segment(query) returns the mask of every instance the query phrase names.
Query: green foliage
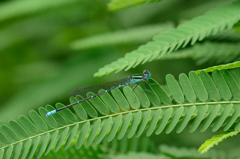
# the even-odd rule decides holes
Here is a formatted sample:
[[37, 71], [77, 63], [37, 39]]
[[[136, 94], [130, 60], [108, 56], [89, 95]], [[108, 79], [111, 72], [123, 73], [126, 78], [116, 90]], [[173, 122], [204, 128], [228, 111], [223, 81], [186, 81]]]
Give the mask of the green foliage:
[[239, 43], [226, 43], [220, 42], [222, 43], [210, 42], [206, 42], [201, 44], [196, 44], [193, 46], [189, 48], [179, 50], [173, 53], [162, 57], [161, 60], [184, 59], [189, 58], [190, 58], [194, 59], [196, 62], [196, 64], [200, 65], [206, 63], [225, 63], [230, 62], [239, 58], [240, 49], [239, 46], [240, 46]]
[[[0, 21], [24, 15], [28, 15], [33, 13], [45, 11], [46, 9], [50, 9], [65, 6], [71, 4], [77, 3], [77, 1], [75, 0], [63, 0], [51, 1], [43, 0], [45, 1], [40, 0], [36, 0], [36, 1], [29, 2], [25, 1], [9, 2], [1, 5], [0, 10]], [[12, 10], [9, 10], [9, 8], [12, 8]], [[14, 10], [14, 12], [11, 11]]]
[[206, 140], [204, 144], [202, 144], [198, 151], [202, 154], [205, 153], [211, 148], [215, 145], [217, 145], [221, 142], [225, 140], [230, 137], [232, 137], [238, 134], [239, 132], [240, 134], [240, 131], [238, 130], [234, 130], [236, 131], [230, 131], [229, 133], [229, 131], [222, 133], [218, 135], [213, 136], [211, 139]]
[[[140, 28], [135, 28], [117, 32], [104, 34], [86, 38], [87, 39], [82, 39], [75, 41], [71, 44], [71, 48], [74, 49], [79, 50], [86, 49], [94, 47], [99, 47], [107, 45], [113, 45], [125, 43], [131, 43], [135, 42], [139, 43], [144, 42], [151, 39], [152, 36], [159, 33], [165, 32], [165, 31], [170, 29], [173, 28], [173, 24], [169, 23], [165, 23], [165, 24], [154, 25], [150, 26], [144, 26]], [[141, 34], [141, 37], [138, 37], [139, 34]]]
[[238, 34], [237, 33], [235, 30], [231, 29], [227, 29], [223, 31], [216, 34], [217, 35], [211, 36], [207, 39], [210, 41], [221, 42], [231, 42], [229, 41], [235, 42], [239, 42], [240, 40], [240, 35]]
[[[238, 61], [235, 62], [222, 65], [219, 65], [211, 67], [204, 69], [203, 70], [207, 72], [211, 72], [216, 69], [219, 70], [230, 69], [235, 68], [239, 68], [240, 64], [240, 62]], [[198, 73], [202, 70], [198, 70], [196, 72]]]
[[239, 21], [240, 2], [236, 2], [229, 5], [213, 10], [209, 11], [205, 14], [201, 16], [195, 18], [183, 24], [176, 28], [161, 34], [157, 35], [153, 37], [153, 41], [149, 42], [146, 44], [141, 46], [136, 50], [126, 54], [124, 58], [120, 58], [120, 59], [104, 67], [99, 69], [99, 71], [93, 76], [101, 76], [110, 73], [114, 71], [118, 72], [122, 70], [126, 71], [133, 67], [133, 68], [140, 64], [143, 64], [154, 59], [160, 58], [166, 54], [168, 54], [177, 49], [181, 47], [185, 47], [189, 43], [192, 45], [208, 36], [213, 35], [227, 28], [227, 29], [232, 28], [233, 24]]
[[[183, 158], [200, 159], [217, 158], [227, 158], [228, 155], [224, 151], [220, 150], [215, 150], [210, 151], [207, 153], [203, 154], [199, 154], [196, 148], [192, 148], [180, 147], [182, 148], [173, 147], [165, 145], [161, 145], [159, 148], [160, 152], [165, 155], [170, 157], [171, 158]], [[231, 158], [230, 156], [229, 158]], [[234, 158], [233, 156], [232, 158]]]
[[[239, 117], [240, 113], [240, 90], [239, 44], [240, 40], [239, 19], [240, 1], [228, 0], [218, 1], [212, 0], [206, 1], [169, 0], [139, 5], [146, 1], [133, 1], [114, 0], [109, 3], [109, 10], [116, 10], [137, 5], [139, 6], [116, 12], [107, 12], [106, 1], [83, 1], [75, 0], [41, 1], [37, 0], [32, 2], [18, 1], [4, 1], [0, 3], [0, 35], [1, 39], [0, 48], [1, 52], [0, 65], [0, 99], [1, 103], [0, 118], [0, 158], [133, 158], [239, 158], [238, 133], [240, 129]], [[148, 81], [157, 85], [145, 85], [146, 89], [152, 92], [145, 91], [142, 82], [134, 91], [134, 95], [130, 86], [111, 91], [98, 97], [74, 106], [46, 118], [45, 114], [49, 111], [65, 106], [57, 101], [67, 103], [67, 93], [76, 88], [101, 83], [126, 77], [130, 74], [138, 73], [147, 68], [154, 79]], [[100, 76], [116, 71], [136, 69], [127, 73], [122, 72], [111, 76], [100, 78], [92, 78], [93, 73], [102, 66], [124, 55], [124, 57], [100, 69], [95, 75]], [[80, 95], [70, 98], [70, 104], [96, 93], [88, 90]], [[195, 148], [212, 136], [214, 136], [202, 145], [200, 152], [208, 152], [201, 155]], [[224, 142], [218, 145], [217, 150], [212, 147], [224, 140]], [[104, 91], [100, 86], [98, 93]], [[189, 148], [176, 148], [176, 146]], [[229, 137], [235, 135], [234, 139]], [[153, 37], [152, 41], [148, 40]]]
[[[149, 86], [154, 93], [148, 96], [155, 96], [161, 104], [159, 105], [148, 104], [140, 99], [149, 98], [139, 85], [135, 92], [137, 101], [133, 102], [135, 97], [128, 95], [133, 92], [128, 86], [124, 87], [122, 92], [118, 90], [112, 92], [113, 98], [115, 93], [122, 93], [125, 95], [117, 96], [119, 100], [113, 100], [109, 93], [108, 98], [97, 97], [79, 104], [74, 107], [76, 112], [79, 112], [78, 108], [84, 111], [87, 115], [95, 117], [89, 120], [84, 113], [79, 113], [74, 114], [71, 110], [67, 109], [48, 117], [44, 117], [48, 111], [53, 110], [52, 106], [40, 107], [38, 111], [29, 111], [29, 117], [20, 116], [18, 121], [10, 121], [8, 125], [2, 124], [0, 130], [0, 136], [2, 145], [1, 150], [4, 150], [4, 155], [7, 159], [10, 156], [26, 156], [28, 153], [30, 158], [34, 154], [39, 158], [44, 154], [48, 154], [52, 148], [56, 152], [64, 145], [65, 150], [71, 145], [75, 144], [77, 149], [81, 148], [83, 144], [89, 147], [95, 140], [98, 144], [105, 138], [109, 143], [115, 138], [121, 139], [125, 136], [128, 138], [133, 138], [135, 134], [138, 136], [145, 132], [147, 136], [151, 136], [152, 133], [159, 134], [164, 131], [168, 134], [175, 129], [179, 133], [186, 128], [186, 126], [191, 120], [193, 121], [190, 127], [190, 132], [194, 131], [199, 127], [202, 132], [206, 130], [212, 124], [212, 132], [222, 128], [226, 131], [236, 123], [235, 129], [239, 130], [239, 124], [237, 118], [239, 115], [239, 101], [240, 97], [238, 84], [234, 81], [238, 80], [240, 76], [234, 77], [229, 71], [225, 70], [220, 71], [214, 70], [211, 77], [205, 71], [201, 71], [198, 76], [194, 71], [190, 72], [188, 77], [184, 74], [179, 75], [180, 83], [171, 75], [166, 76], [167, 85], [171, 93], [171, 96], [165, 92], [160, 85], [151, 85]], [[110, 114], [110, 110], [115, 110], [114, 105], [106, 105], [110, 100], [115, 101], [125, 101], [126, 106], [122, 107], [124, 111], [118, 111]], [[58, 108], [63, 106], [60, 102], [55, 105]], [[152, 78], [149, 83], [157, 83]], [[71, 98], [72, 103], [77, 99]], [[235, 69], [235, 72], [240, 70]], [[75, 97], [80, 99], [80, 96]], [[29, 147], [36, 147], [31, 149]]]
[[162, 0], [149, 0], [151, 1], [147, 0], [130, 0], [126, 1], [120, 0], [110, 0], [112, 1], [108, 3], [108, 8], [110, 11], [114, 11], [122, 9], [129, 7], [138, 5], [144, 3], [149, 2], [160, 1]]
[[108, 5], [109, 10], [113, 11], [115, 10], [122, 9], [127, 7], [136, 5], [146, 2], [146, 0], [131, 0], [127, 1], [117, 0], [111, 0], [111, 1]]
[[[52, 150], [46, 155], [41, 156], [41, 158], [45, 159], [52, 158], [72, 158], [73, 156], [77, 156], [83, 158], [90, 159], [94, 158], [99, 159], [103, 159], [106, 152], [105, 152], [101, 146], [99, 146], [93, 145], [89, 147], [87, 147], [84, 145], [79, 149], [77, 149], [73, 146], [72, 146], [67, 149], [64, 149], [62, 146], [59, 150], [58, 153], [57, 153]], [[34, 156], [34, 158], [37, 158], [37, 156]]]

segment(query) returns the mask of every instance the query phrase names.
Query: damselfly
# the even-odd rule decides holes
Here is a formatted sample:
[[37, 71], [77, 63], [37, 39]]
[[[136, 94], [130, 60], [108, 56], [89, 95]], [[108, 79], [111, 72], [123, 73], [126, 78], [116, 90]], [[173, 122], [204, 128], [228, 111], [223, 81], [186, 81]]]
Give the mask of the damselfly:
[[65, 106], [61, 108], [56, 109], [51, 111], [46, 114], [46, 117], [51, 115], [55, 113], [70, 107], [88, 100], [96, 97], [100, 95], [111, 91], [118, 88], [133, 84], [132, 88], [132, 92], [140, 83], [141, 82], [143, 82], [143, 86], [146, 91], [152, 92], [146, 89], [144, 81], [148, 83], [149, 85], [148, 79], [150, 79], [151, 75], [149, 71], [144, 69], [143, 74], [135, 75], [131, 75], [127, 78], [122, 80], [115, 81], [100, 85], [96, 85], [87, 87], [85, 87], [78, 89], [74, 90], [71, 94], [71, 96], [75, 96], [76, 95], [80, 92], [86, 89], [90, 90], [91, 88], [96, 87], [100, 87], [103, 85], [111, 85], [111, 86], [115, 85], [115, 86], [97, 94], [91, 96], [87, 98], [83, 99], [71, 104]]

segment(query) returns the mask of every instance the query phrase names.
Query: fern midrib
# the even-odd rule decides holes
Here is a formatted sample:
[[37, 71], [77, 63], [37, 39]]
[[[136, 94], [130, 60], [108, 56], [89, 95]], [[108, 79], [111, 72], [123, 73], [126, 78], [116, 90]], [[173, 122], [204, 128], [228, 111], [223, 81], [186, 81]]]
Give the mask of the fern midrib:
[[136, 112], [141, 111], [153, 110], [161, 108], [172, 108], [184, 106], [183, 107], [191, 106], [196, 105], [194, 106], [208, 105], [225, 104], [240, 104], [240, 101], [221, 101], [219, 102], [212, 102], [194, 103], [179, 104], [173, 105], [167, 105], [152, 107], [145, 108], [132, 110], [118, 113], [113, 114], [109, 115], [106, 115], [101, 117], [97, 117], [92, 119], [76, 122], [75, 122], [71, 124], [65, 125], [61, 127], [57, 128], [47, 131], [44, 132], [37, 135], [32, 136], [18, 141], [11, 144], [9, 144], [1, 148], [0, 149], [1, 150], [6, 148], [12, 145], [19, 144], [17, 143], [23, 142], [30, 139], [50, 133], [54, 131], [63, 129], [68, 127], [73, 126], [77, 124], [82, 124], [89, 121], [89, 122], [94, 121], [99, 119], [103, 119], [107, 118], [111, 116], [113, 117], [117, 116], [121, 114], [123, 115], [127, 114], [131, 112], [132, 113]]
[[[185, 38], [183, 38], [184, 41], [190, 37], [190, 38], [195, 36], [196, 35], [201, 33], [205, 30], [209, 30], [205, 28], [205, 29], [200, 30], [202, 31], [197, 32], [194, 34], [190, 35]], [[155, 54], [160, 51], [164, 50], [166, 48], [165, 46], [164, 48], [154, 52], [147, 55], [143, 56], [145, 58], [149, 56], [151, 56]], [[208, 28], [214, 28], [218, 25], [220, 24], [216, 24], [211, 27]], [[180, 43], [180, 40], [179, 40], [175, 43], [173, 44], [176, 45]], [[172, 44], [171, 44], [166, 47], [168, 48], [170, 48], [174, 45]], [[132, 62], [131, 63], [127, 62], [127, 65], [126, 63], [125, 67], [131, 64]], [[119, 67], [116, 69], [114, 70], [118, 70], [123, 67]], [[143, 58], [135, 60], [136, 62], [142, 59]], [[222, 24], [227, 22], [225, 21], [226, 22], [222, 22]], [[229, 19], [233, 19], [235, 18], [231, 18]], [[230, 22], [230, 20], [227, 21]], [[207, 35], [210, 36], [210, 35], [211, 34]], [[205, 37], [207, 37], [206, 35]]]

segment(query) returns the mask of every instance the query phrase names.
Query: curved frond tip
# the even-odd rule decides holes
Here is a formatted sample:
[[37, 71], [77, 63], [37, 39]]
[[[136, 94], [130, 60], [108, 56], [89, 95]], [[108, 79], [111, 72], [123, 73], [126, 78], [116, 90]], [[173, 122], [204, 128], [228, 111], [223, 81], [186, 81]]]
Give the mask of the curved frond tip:
[[202, 154], [208, 152], [210, 148], [211, 148], [215, 145], [217, 145], [221, 142], [225, 140], [230, 137], [232, 137], [240, 133], [240, 130], [236, 130], [236, 131], [227, 132], [217, 135], [214, 136], [210, 139], [206, 140], [204, 144], [202, 144], [198, 151], [201, 153], [199, 154]]

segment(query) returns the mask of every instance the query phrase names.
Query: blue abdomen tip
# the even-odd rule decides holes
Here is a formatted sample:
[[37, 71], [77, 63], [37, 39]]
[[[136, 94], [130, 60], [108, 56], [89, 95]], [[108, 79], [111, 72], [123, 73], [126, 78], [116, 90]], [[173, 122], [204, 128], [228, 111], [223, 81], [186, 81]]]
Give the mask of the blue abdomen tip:
[[55, 111], [57, 110], [54, 110], [49, 112], [46, 114], [46, 118], [47, 117], [57, 112]]

